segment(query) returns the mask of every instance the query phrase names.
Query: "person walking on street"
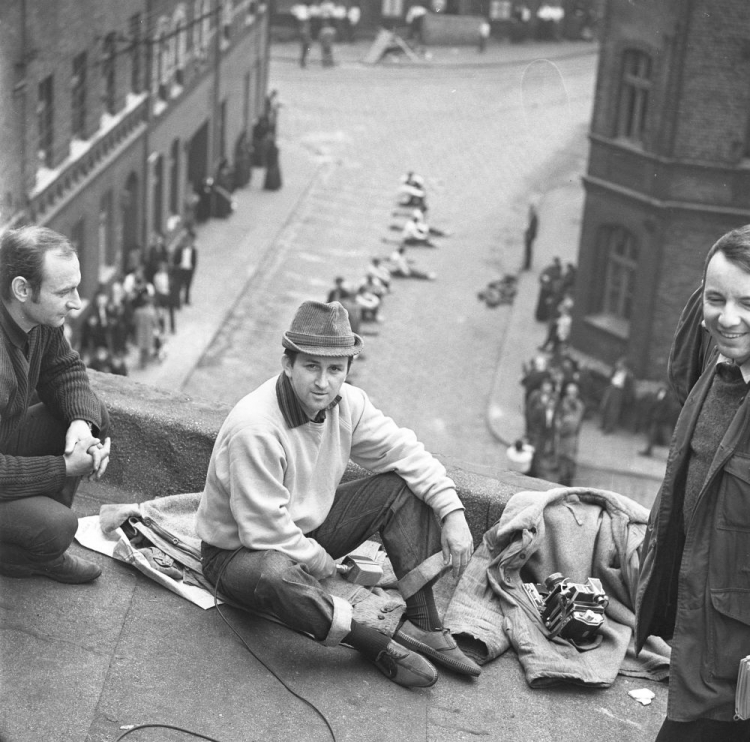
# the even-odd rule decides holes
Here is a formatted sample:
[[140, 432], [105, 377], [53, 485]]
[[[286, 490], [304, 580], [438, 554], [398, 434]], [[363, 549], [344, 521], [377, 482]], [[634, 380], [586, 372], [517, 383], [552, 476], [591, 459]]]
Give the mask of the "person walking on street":
[[1, 376], [0, 393], [0, 575], [16, 578], [43, 576], [62, 583], [86, 583], [101, 575], [99, 565], [68, 553], [78, 527], [78, 519], [71, 507], [82, 476], [98, 481], [106, 471], [110, 455], [109, 416], [106, 408], [91, 388], [85, 366], [64, 335], [66, 315], [81, 308], [78, 287], [82, 276], [75, 247], [63, 236], [44, 227], [29, 226], [5, 231], [0, 239], [0, 362]]
[[585, 412], [585, 406], [579, 392], [578, 384], [570, 382], [566, 384], [558, 406], [557, 417], [557, 434], [556, 449], [558, 468], [558, 476], [557, 481], [564, 486], [572, 486], [576, 474], [578, 454], [578, 444], [580, 432]]
[[528, 221], [524, 234], [524, 254], [523, 271], [531, 270], [533, 262], [533, 248], [538, 232], [539, 220], [537, 210], [533, 202], [529, 204]]
[[323, 67], [331, 67], [335, 65], [333, 52], [336, 33], [334, 27], [330, 21], [325, 20], [317, 37], [321, 47], [321, 59]]
[[634, 396], [634, 377], [624, 356], [617, 361], [609, 379], [609, 383], [602, 398], [600, 409], [600, 428], [604, 434], [612, 433], [621, 422], [623, 411], [632, 400]]
[[748, 475], [750, 432], [750, 224], [725, 234], [707, 251], [702, 284], [687, 301], [675, 332], [669, 358], [669, 381], [682, 408], [672, 438], [665, 475], [653, 506], [640, 551], [640, 572], [635, 598], [635, 648], [639, 652], [650, 634], [670, 641], [671, 653], [666, 717], [656, 739], [660, 742], [746, 742], [750, 737], [750, 719], [735, 716], [736, 699], [747, 704], [747, 697], [737, 699], [740, 663], [750, 652], [750, 573], [748, 559], [750, 552], [750, 479]]
[[[426, 451], [413, 432], [402, 428], [373, 406], [365, 392], [345, 382], [352, 362], [363, 348], [362, 338], [352, 331], [342, 304], [307, 301], [300, 305], [283, 339], [282, 371], [238, 402], [221, 427], [215, 443], [197, 515], [197, 532], [202, 541], [203, 573], [212, 584], [239, 605], [274, 616], [280, 622], [331, 648], [345, 642], [363, 654], [390, 680], [405, 687], [431, 687], [439, 679], [433, 661], [463, 675], [478, 676], [482, 670], [461, 651], [441, 622], [431, 586], [443, 570], [452, 569], [454, 578], [461, 576], [473, 551], [472, 537], [454, 483], [446, 475], [444, 467]], [[335, 560], [349, 553], [375, 532], [379, 533], [403, 593], [407, 610], [391, 636], [353, 618], [351, 605], [328, 591], [323, 580], [336, 574]], [[373, 474], [347, 483], [341, 481], [350, 459]]]

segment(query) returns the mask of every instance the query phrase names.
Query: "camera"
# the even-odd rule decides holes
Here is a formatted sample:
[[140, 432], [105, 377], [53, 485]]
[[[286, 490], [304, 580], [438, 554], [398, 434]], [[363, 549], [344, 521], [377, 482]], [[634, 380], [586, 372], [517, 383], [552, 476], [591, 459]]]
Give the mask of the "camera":
[[609, 601], [599, 579], [589, 577], [584, 583], [576, 583], [559, 573], [553, 573], [541, 584], [523, 583], [523, 587], [539, 611], [543, 622], [553, 638], [559, 636], [577, 644], [590, 643], [604, 623], [604, 611]]

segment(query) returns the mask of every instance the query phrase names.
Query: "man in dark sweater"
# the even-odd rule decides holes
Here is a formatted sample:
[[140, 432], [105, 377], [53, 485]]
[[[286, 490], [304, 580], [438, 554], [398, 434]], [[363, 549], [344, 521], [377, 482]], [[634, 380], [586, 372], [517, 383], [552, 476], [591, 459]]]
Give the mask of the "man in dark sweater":
[[671, 650], [667, 715], [656, 742], [746, 742], [750, 737], [750, 712], [741, 710], [748, 703], [747, 692], [738, 691], [741, 662], [750, 652], [750, 399], [747, 394], [750, 383], [750, 224], [723, 235], [707, 254], [702, 285], [688, 301], [675, 334], [669, 360], [670, 382], [682, 407], [672, 439], [666, 471], [640, 551], [640, 575], [636, 598], [636, 647], [639, 651], [649, 633], [670, 640]]
[[0, 239], [0, 574], [12, 577], [42, 575], [64, 583], [90, 582], [102, 573], [98, 566], [67, 552], [77, 529], [77, 518], [70, 508], [81, 477], [99, 479], [106, 470], [110, 449], [108, 411], [91, 390], [85, 366], [64, 336], [63, 327], [67, 314], [82, 307], [78, 291], [81, 275], [76, 250], [66, 238], [46, 228], [31, 226], [5, 232]]

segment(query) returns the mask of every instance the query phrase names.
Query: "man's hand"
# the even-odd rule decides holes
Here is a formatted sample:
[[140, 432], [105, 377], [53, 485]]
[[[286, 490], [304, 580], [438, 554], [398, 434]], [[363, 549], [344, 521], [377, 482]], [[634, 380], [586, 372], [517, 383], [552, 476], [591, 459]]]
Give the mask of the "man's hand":
[[442, 529], [441, 538], [443, 558], [446, 565], [451, 564], [453, 575], [456, 579], [462, 575], [474, 550], [473, 539], [464, 514], [464, 510], [455, 510], [446, 515], [442, 522]]
[[108, 438], [102, 443], [100, 439], [93, 436], [89, 424], [84, 420], [79, 419], [71, 422], [66, 433], [64, 457], [66, 462], [66, 475], [71, 476], [87, 476], [93, 480], [99, 480], [106, 470], [108, 464], [110, 449], [110, 439]]

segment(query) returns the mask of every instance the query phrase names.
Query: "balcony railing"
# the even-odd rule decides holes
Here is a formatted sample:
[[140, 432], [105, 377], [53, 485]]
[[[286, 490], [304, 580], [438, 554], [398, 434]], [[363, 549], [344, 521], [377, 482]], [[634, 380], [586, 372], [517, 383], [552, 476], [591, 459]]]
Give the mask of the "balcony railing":
[[55, 169], [43, 169], [38, 172], [36, 185], [29, 195], [28, 217], [31, 222], [39, 223], [50, 216], [53, 211], [63, 203], [99, 170], [116, 157], [120, 152], [145, 131], [146, 123], [146, 95], [131, 96], [124, 111], [114, 116], [105, 115], [99, 130], [89, 140], [72, 144], [70, 156]]

